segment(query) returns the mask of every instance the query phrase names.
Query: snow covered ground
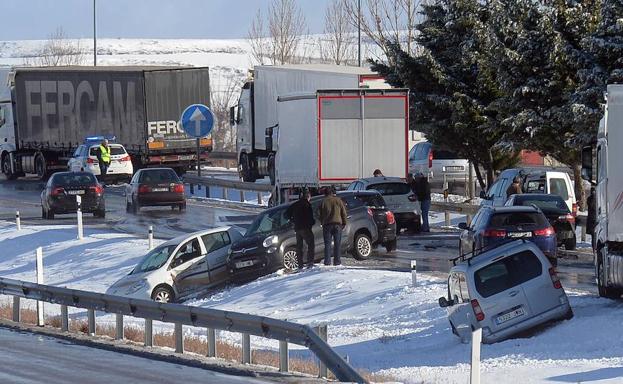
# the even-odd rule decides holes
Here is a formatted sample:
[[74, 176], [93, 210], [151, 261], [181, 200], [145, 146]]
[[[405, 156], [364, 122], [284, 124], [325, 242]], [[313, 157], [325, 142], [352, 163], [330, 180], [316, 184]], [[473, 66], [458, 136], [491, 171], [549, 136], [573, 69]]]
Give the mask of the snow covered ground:
[[[436, 300], [446, 292], [445, 281], [425, 274], [419, 274], [417, 287], [412, 287], [410, 273], [381, 271], [350, 267], [323, 267], [296, 274], [274, 274], [245, 285], [231, 287], [189, 304], [263, 315], [307, 324], [328, 323], [330, 343], [343, 355], [348, 355], [352, 364], [359, 368], [393, 377], [408, 383], [468, 383], [470, 346], [461, 344], [450, 332], [444, 310], [438, 307]], [[623, 373], [623, 303], [598, 298], [581, 291], [567, 291], [576, 316], [571, 320], [553, 325], [528, 338], [510, 340], [482, 348], [483, 382], [500, 383], [515, 381], [523, 383], [620, 382]], [[102, 292], [114, 281], [124, 275], [147, 249], [147, 241], [128, 235], [86, 229], [85, 241], [75, 240], [76, 230], [71, 226], [27, 226], [17, 233], [13, 224], [0, 221], [0, 276], [33, 281], [35, 277], [34, 248], [44, 246], [45, 283]], [[252, 338], [253, 347], [276, 348], [276, 343], [260, 338]], [[222, 332], [219, 337], [238, 343], [239, 335]], [[306, 355], [309, 351], [296, 349], [295, 354]], [[188, 328], [186, 332], [204, 332]]]

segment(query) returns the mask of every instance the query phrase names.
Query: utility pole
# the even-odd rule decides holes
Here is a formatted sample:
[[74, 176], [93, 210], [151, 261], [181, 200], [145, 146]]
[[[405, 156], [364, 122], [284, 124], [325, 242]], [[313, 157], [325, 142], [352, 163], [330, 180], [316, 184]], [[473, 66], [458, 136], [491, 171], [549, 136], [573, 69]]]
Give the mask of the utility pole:
[[97, 56], [96, 27], [96, 0], [93, 0], [93, 46], [94, 44], [93, 51], [93, 65], [97, 67]]
[[358, 16], [357, 14], [358, 20], [357, 24], [358, 26], [358, 66], [361, 67], [362, 65], [361, 44], [361, 0], [358, 0]]

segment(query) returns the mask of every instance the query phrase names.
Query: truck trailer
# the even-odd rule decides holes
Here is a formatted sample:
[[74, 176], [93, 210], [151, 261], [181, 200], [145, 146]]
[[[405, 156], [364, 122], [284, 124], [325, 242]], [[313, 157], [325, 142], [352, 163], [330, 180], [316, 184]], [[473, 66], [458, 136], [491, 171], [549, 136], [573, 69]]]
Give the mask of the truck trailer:
[[[197, 103], [209, 105], [210, 99], [209, 68], [155, 67], [73, 67], [17, 68], [9, 73], [5, 91], [0, 93], [0, 160], [3, 173], [10, 179], [34, 173], [43, 180], [56, 171], [67, 170], [67, 162], [76, 147], [90, 136], [114, 136], [117, 143], [123, 144], [130, 155], [135, 169], [153, 166], [169, 166], [182, 173], [196, 162], [196, 140], [185, 134], [179, 124], [180, 115], [187, 106]], [[212, 141], [209, 137], [200, 140], [202, 159], [212, 148]]]
[[278, 148], [276, 134], [280, 127], [277, 114], [277, 97], [304, 92], [315, 92], [320, 89], [391, 88], [379, 75], [367, 68], [332, 65], [284, 65], [280, 66], [255, 66], [252, 79], [246, 82], [242, 88], [238, 104], [231, 109], [231, 124], [236, 130], [237, 157], [240, 176], [243, 181], [253, 182], [257, 179], [269, 176], [273, 185], [275, 181], [275, 158]]

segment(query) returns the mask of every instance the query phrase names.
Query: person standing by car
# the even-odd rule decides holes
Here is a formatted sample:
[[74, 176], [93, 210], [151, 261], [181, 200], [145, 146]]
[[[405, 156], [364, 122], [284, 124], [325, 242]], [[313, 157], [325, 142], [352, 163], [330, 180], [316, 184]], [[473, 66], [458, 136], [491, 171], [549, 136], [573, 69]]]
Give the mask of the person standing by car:
[[515, 194], [522, 194], [521, 180], [521, 176], [515, 176], [514, 180], [513, 178], [513, 183], [508, 187], [506, 191], [507, 199], [511, 196]]
[[595, 236], [594, 232], [597, 214], [596, 209], [596, 195], [595, 188], [591, 186], [590, 193], [587, 199], [587, 219], [586, 230], [591, 236], [591, 240], [592, 248], [595, 249]]
[[319, 217], [323, 228], [324, 250], [324, 265], [331, 265], [331, 239], [334, 243], [333, 250], [333, 265], [341, 265], [340, 254], [341, 239], [342, 231], [347, 223], [347, 217], [345, 205], [341, 199], [337, 197], [335, 188], [331, 186], [325, 189], [325, 196], [319, 208]]
[[106, 174], [111, 161], [110, 153], [110, 149], [108, 145], [108, 139], [103, 139], [99, 147], [97, 154], [100, 171], [100, 174], [103, 178]]
[[416, 179], [414, 187], [415, 191], [414, 191], [420, 204], [421, 213], [422, 219], [422, 223], [421, 232], [430, 232], [429, 221], [428, 215], [431, 205], [431, 191], [429, 182], [427, 177], [422, 174]]
[[303, 244], [306, 243], [307, 247], [307, 265], [310, 269], [314, 264], [314, 256], [315, 252], [314, 247], [315, 240], [313, 235], [312, 228], [315, 223], [312, 207], [310, 203], [311, 196], [308, 190], [304, 189], [299, 196], [299, 200], [288, 207], [286, 215], [294, 224], [296, 239], [296, 247], [299, 270], [303, 269], [305, 264], [303, 254]]

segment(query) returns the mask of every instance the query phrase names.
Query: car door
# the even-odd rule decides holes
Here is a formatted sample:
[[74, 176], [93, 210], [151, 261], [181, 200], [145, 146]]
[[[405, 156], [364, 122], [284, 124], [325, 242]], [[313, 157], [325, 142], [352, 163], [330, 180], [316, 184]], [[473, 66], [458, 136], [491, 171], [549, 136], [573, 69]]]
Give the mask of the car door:
[[130, 182], [126, 187], [126, 203], [132, 204], [133, 200], [133, 193], [138, 184], [138, 180], [140, 179], [142, 171], [141, 172], [140, 170], [135, 173]]
[[546, 193], [557, 195], [562, 197], [565, 201], [570, 211], [573, 212], [573, 206], [576, 202], [574, 192], [569, 180], [569, 176], [562, 172], [546, 172], [546, 183], [547, 189]]
[[562, 304], [560, 301], [560, 291], [554, 288], [549, 272], [549, 263], [542, 262], [532, 251], [527, 250], [512, 256], [513, 268], [517, 283], [521, 284], [528, 301], [532, 314], [536, 316]]
[[228, 251], [231, 245], [231, 239], [227, 231], [219, 231], [221, 232], [212, 233], [200, 236], [206, 251], [206, 255], [209, 272], [209, 284], [214, 285], [227, 281], [229, 277], [226, 262]]
[[471, 252], [474, 248], [475, 243], [474, 242], [474, 235], [479, 221], [483, 214], [483, 210], [479, 210], [468, 227], [460, 233], [460, 238], [461, 246], [463, 254]]
[[78, 146], [73, 154], [73, 156], [69, 159], [68, 163], [68, 167], [69, 171], [71, 171], [76, 172], [81, 171], [82, 165], [82, 161], [81, 156], [84, 146], [85, 145], [82, 145]]
[[180, 246], [173, 257], [169, 268], [173, 282], [179, 293], [186, 294], [202, 286], [209, 284], [210, 280], [207, 259], [205, 256], [205, 250], [199, 238], [195, 236], [184, 243]]
[[450, 273], [448, 280], [448, 289], [450, 298], [453, 304], [448, 309], [448, 318], [458, 336], [462, 339], [469, 340], [472, 330], [472, 325], [475, 325], [473, 312], [467, 288], [465, 273], [456, 271]]

